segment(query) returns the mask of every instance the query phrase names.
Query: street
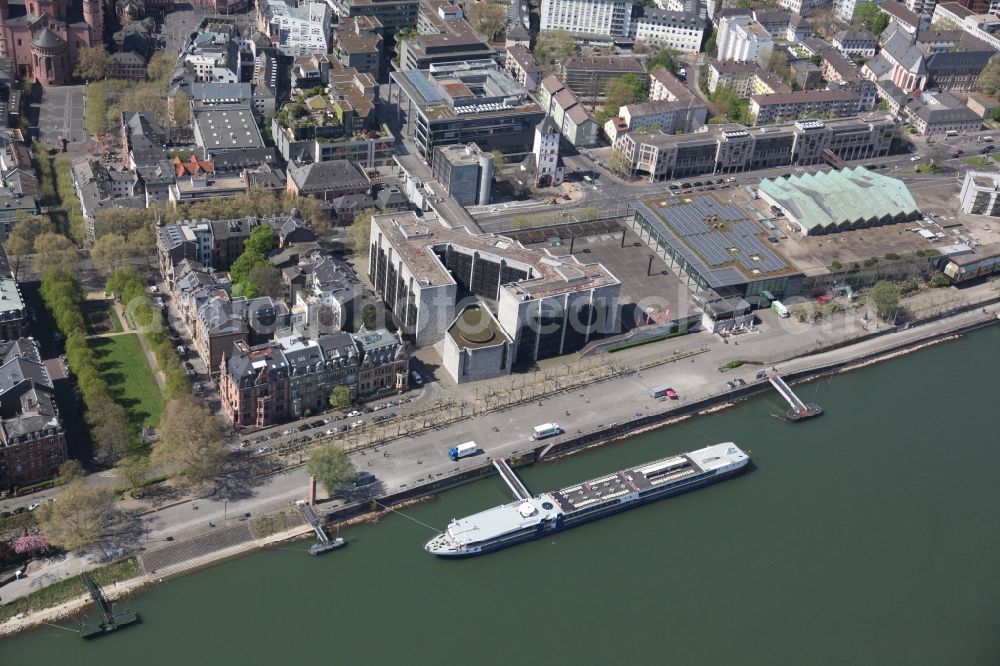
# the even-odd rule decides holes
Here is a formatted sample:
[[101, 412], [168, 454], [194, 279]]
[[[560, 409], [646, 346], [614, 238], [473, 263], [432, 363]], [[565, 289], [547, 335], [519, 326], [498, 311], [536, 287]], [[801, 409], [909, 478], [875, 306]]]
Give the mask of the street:
[[[356, 469], [372, 473], [377, 478], [376, 496], [400, 491], [457, 472], [488, 464], [492, 455], [512, 456], [532, 449], [532, 427], [545, 422], [558, 422], [570, 436], [604, 429], [621, 421], [674, 408], [692, 401], [729, 392], [726, 381], [741, 377], [748, 385], [766, 381], [755, 377], [759, 368], [773, 365], [786, 374], [856, 357], [902, 343], [915, 342], [929, 332], [949, 331], [963, 324], [997, 318], [995, 305], [987, 316], [979, 309], [807, 357], [816, 348], [867, 334], [861, 310], [851, 310], [826, 319], [820, 325], [795, 322], [763, 311], [760, 333], [741, 336], [731, 344], [721, 344], [715, 337], [703, 332], [624, 352], [620, 361], [634, 367], [672, 355], [690, 356], [580, 388], [529, 401], [517, 406], [479, 414], [446, 427], [427, 431], [351, 454]], [[296, 500], [308, 496], [308, 477], [300, 466], [264, 478], [252, 487], [221, 485], [211, 496], [185, 501], [133, 517], [119, 532], [111, 533], [99, 548], [41, 564], [29, 577], [6, 585], [2, 595], [8, 599], [29, 593], [39, 576], [72, 576], [98, 560], [105, 551], [117, 547], [155, 549], [160, 544], [203, 534], [247, 515], [255, 516], [293, 505]], [[477, 441], [483, 453], [456, 461], [448, 459], [447, 449], [463, 441]], [[678, 401], [660, 401], [649, 397], [649, 386], [669, 384], [681, 395]], [[994, 286], [986, 284], [968, 290], [966, 298], [997, 297]], [[736, 358], [762, 363], [720, 373], [717, 368]], [[499, 391], [519, 378], [505, 378], [495, 383]], [[342, 500], [322, 502], [322, 510], [342, 506]], [[441, 393], [445, 399], [461, 388], [451, 387]], [[743, 436], [752, 446], [752, 432]], [[830, 414], [823, 418], [844, 418]]]

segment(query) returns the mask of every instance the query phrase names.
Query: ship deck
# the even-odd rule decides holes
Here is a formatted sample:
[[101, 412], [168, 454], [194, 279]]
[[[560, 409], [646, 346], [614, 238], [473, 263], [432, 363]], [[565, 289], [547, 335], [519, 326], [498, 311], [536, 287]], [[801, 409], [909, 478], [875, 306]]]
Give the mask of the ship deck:
[[631, 493], [641, 493], [658, 487], [666, 483], [673, 482], [685, 477], [694, 476], [704, 471], [686, 455], [678, 455], [624, 470], [550, 493], [557, 501], [565, 513], [581, 510], [598, 503], [603, 503]]

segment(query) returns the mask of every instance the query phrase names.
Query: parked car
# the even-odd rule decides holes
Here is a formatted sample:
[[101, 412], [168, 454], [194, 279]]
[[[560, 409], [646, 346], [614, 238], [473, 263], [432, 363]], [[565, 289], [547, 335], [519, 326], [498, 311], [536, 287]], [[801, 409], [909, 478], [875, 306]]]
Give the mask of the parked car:
[[419, 373], [414, 369], [411, 373], [411, 377], [414, 383], [418, 386], [422, 386], [423, 381]]
[[347, 417], [352, 418], [360, 415], [362, 413], [361, 412], [357, 410], [353, 410], [347, 414]]

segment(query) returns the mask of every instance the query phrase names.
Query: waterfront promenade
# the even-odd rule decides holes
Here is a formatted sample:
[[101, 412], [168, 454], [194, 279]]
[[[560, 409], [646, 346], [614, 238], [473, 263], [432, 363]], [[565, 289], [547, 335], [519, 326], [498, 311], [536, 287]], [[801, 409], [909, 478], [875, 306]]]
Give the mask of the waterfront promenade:
[[[400, 492], [487, 464], [489, 455], [509, 456], [528, 451], [534, 445], [529, 439], [533, 425], [556, 420], [567, 430], [565, 437], [607, 430], [612, 424], [679, 408], [694, 400], [716, 399], [724, 405], [729, 391], [724, 382], [739, 376], [752, 385], [760, 365], [749, 365], [720, 374], [717, 367], [735, 359], [766, 363], [787, 375], [867, 357], [902, 346], [913, 347], [930, 338], [938, 338], [953, 331], [996, 320], [997, 306], [989, 305], [986, 313], [980, 308], [903, 330], [894, 330], [862, 342], [807, 355], [810, 347], [840, 343], [844, 335], [834, 320], [826, 331], [817, 326], [805, 333], [767, 331], [739, 340], [740, 344], [724, 344], [702, 333], [637, 348], [623, 363], [640, 366], [645, 360], [692, 352], [693, 356], [516, 406], [467, 418], [442, 429], [432, 430], [352, 455], [357, 468], [375, 474], [385, 494]], [[204, 535], [249, 513], [255, 516], [287, 507], [307, 494], [307, 477], [299, 466], [266, 478], [243, 498], [225, 498], [220, 495], [184, 501], [138, 516], [142, 532], [137, 541], [150, 551], [171, 546], [165, 540], [182, 541]], [[46, 562], [25, 579], [8, 584], [0, 593], [5, 601], [32, 592], [43, 577], [65, 578], [97, 564], [92, 554], [72, 554], [63, 560]], [[469, 439], [478, 442], [484, 453], [454, 463], [447, 458], [447, 448]], [[663, 402], [649, 398], [649, 386], [669, 384], [680, 393], [681, 400]], [[197, 565], [204, 565], [212, 558], [210, 552], [197, 555]], [[809, 398], [814, 391], [805, 386], [802, 397]], [[340, 502], [326, 502], [324, 508], [339, 506]], [[982, 296], [997, 296], [983, 288]], [[845, 415], [829, 414], [823, 418], [837, 418]]]

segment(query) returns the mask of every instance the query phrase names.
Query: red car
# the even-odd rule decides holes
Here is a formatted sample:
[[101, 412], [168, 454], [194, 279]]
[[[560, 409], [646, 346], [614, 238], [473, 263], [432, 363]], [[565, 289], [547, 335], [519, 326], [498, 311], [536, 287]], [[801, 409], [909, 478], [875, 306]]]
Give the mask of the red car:
[[672, 388], [668, 388], [665, 393], [666, 397], [670, 399], [674, 400], [678, 399], [678, 393], [674, 390]]

